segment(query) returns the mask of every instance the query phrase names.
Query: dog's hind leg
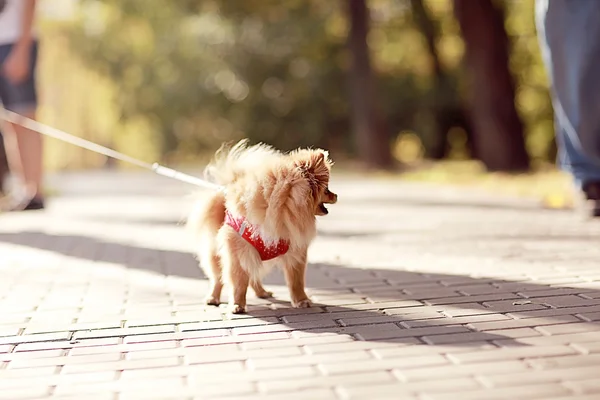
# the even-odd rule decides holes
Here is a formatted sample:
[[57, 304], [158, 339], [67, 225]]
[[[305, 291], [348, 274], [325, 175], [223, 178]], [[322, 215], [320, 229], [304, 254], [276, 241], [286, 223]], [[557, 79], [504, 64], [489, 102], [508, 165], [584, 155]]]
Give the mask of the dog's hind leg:
[[259, 281], [252, 281], [251, 280], [250, 285], [258, 298], [264, 299], [273, 297], [273, 292], [268, 291], [263, 287], [261, 282]]
[[222, 271], [220, 257], [215, 254], [211, 254], [206, 256], [203, 260], [204, 268], [205, 272], [209, 275], [210, 287], [210, 293], [206, 296], [205, 301], [207, 305], [211, 305], [218, 306], [220, 303], [221, 294], [223, 286], [222, 275]]
[[231, 283], [230, 309], [233, 314], [241, 314], [246, 312], [246, 297], [250, 279], [247, 271], [243, 269], [238, 259], [234, 257], [232, 257], [227, 268], [229, 275], [229, 279]]

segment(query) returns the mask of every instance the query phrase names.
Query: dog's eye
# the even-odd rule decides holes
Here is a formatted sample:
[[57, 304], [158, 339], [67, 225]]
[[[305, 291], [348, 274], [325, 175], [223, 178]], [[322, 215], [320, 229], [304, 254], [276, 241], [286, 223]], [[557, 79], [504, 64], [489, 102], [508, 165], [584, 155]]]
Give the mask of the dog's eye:
[[326, 188], [324, 193], [327, 195], [329, 195], [331, 193], [329, 189], [327, 188]]

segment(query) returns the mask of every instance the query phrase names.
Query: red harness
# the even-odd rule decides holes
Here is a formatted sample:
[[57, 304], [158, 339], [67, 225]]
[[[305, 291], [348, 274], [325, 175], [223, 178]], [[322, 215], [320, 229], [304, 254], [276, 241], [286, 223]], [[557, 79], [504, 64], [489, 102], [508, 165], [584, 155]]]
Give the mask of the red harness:
[[262, 261], [270, 260], [286, 253], [289, 249], [289, 241], [281, 239], [276, 243], [270, 246], [266, 246], [260, 235], [254, 235], [255, 227], [247, 222], [243, 217], [234, 218], [227, 209], [225, 217], [225, 223], [231, 227], [240, 234], [242, 238], [252, 245], [258, 252]]

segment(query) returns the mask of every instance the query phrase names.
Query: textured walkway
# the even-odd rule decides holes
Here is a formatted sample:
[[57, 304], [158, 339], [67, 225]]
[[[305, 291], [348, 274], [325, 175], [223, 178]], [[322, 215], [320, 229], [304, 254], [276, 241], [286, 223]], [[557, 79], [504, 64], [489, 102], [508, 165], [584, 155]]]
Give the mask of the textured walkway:
[[266, 287], [276, 293], [276, 300], [266, 301], [249, 296], [250, 314], [229, 319], [221, 309], [203, 306], [207, 284], [190, 252], [192, 246], [179, 223], [190, 205], [187, 186], [148, 174], [87, 173], [51, 177], [50, 182], [60, 193], [43, 213], [0, 214], [0, 399], [146, 399], [433, 399], [438, 400], [499, 399], [600, 399], [600, 223], [581, 223], [569, 212], [545, 211], [528, 202], [502, 200], [458, 190], [335, 177], [331, 188], [340, 194], [340, 202], [330, 208], [330, 215], [319, 220], [319, 237], [311, 249], [308, 279], [309, 293], [317, 305], [311, 309], [292, 310], [281, 273], [269, 275]]

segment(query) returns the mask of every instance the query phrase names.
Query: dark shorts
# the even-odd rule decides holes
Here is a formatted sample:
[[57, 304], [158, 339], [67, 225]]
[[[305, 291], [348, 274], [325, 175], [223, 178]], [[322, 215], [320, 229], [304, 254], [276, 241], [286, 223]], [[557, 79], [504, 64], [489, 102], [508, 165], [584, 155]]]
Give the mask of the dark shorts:
[[[12, 83], [0, 73], [0, 98], [7, 109], [16, 112], [28, 111], [37, 107], [36, 77], [35, 76], [38, 52], [38, 43], [34, 42], [31, 48], [30, 68], [29, 75], [26, 80], [16, 85]], [[0, 68], [4, 63], [14, 45], [11, 44], [0, 45]]]

